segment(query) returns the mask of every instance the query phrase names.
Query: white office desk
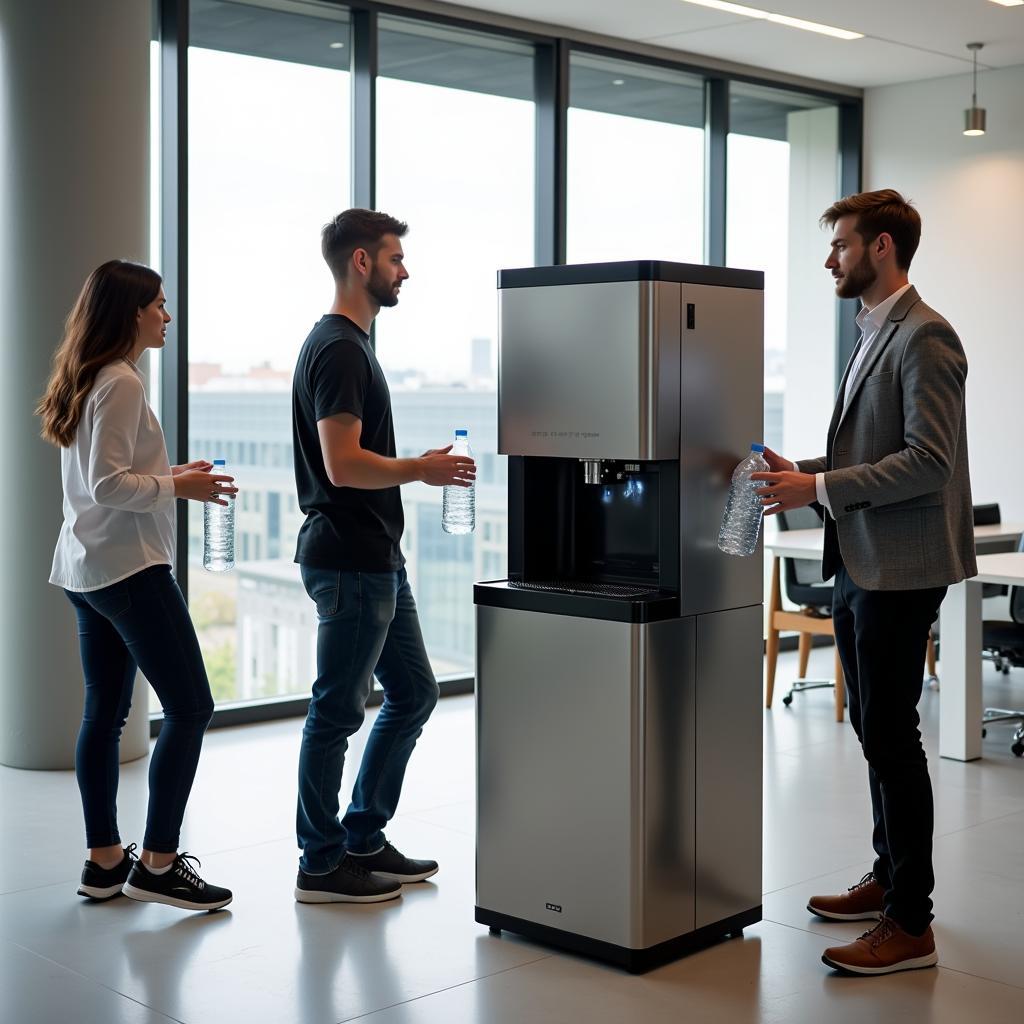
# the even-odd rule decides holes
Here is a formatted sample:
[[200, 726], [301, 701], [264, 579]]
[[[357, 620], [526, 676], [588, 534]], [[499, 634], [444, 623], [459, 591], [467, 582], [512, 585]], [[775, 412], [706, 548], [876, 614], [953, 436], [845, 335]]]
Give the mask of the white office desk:
[[[981, 758], [981, 721], [983, 716], [981, 641], [982, 584], [1024, 585], [1024, 553], [1009, 552], [996, 554], [978, 554], [978, 576], [950, 588], [941, 609], [941, 656], [942, 676], [940, 710], [939, 752], [942, 757], [964, 761]], [[765, 548], [774, 555], [773, 576], [778, 577], [778, 560], [783, 557], [821, 559], [825, 532], [822, 528], [784, 531], [773, 529], [770, 520], [766, 527]], [[1003, 523], [975, 528], [976, 546], [980, 552], [993, 545], [1017, 541], [1024, 529], [1024, 523]]]
[[[784, 531], [773, 528], [770, 519], [766, 525], [764, 547], [776, 557], [820, 559], [823, 553], [824, 529], [820, 528]], [[1024, 523], [1003, 523], [992, 525], [975, 527], [975, 540], [977, 548], [980, 554], [990, 545], [1017, 541], [1024, 529]]]
[[978, 555], [978, 575], [950, 588], [941, 610], [941, 652], [942, 674], [939, 747], [941, 756], [962, 761], [980, 759], [982, 746], [981, 725], [983, 713], [982, 680], [982, 584], [1024, 585], [1024, 552]]

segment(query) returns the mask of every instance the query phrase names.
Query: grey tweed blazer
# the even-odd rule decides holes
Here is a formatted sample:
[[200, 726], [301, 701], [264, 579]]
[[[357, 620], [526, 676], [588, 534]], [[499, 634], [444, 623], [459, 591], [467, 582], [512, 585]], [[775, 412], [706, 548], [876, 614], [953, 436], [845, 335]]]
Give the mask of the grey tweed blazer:
[[827, 581], [843, 563], [855, 584], [867, 590], [918, 589], [951, 585], [976, 574], [972, 501], [969, 474], [965, 405], [966, 357], [958, 336], [946, 320], [925, 304], [912, 286], [897, 302], [850, 385], [850, 396], [844, 407], [843, 397], [851, 368], [847, 366], [828, 433], [826, 456], [798, 463], [801, 472], [822, 473], [835, 519], [826, 515], [822, 575]]

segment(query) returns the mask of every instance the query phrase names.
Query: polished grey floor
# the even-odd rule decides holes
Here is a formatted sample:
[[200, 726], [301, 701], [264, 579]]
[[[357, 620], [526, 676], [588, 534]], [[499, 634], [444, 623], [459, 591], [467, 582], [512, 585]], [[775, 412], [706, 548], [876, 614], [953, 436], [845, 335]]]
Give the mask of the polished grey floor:
[[[407, 888], [402, 901], [367, 907], [299, 907], [291, 897], [296, 858], [292, 829], [299, 721], [213, 732], [208, 737], [183, 836], [183, 847], [200, 855], [208, 879], [234, 887], [236, 899], [227, 912], [200, 916], [122, 899], [93, 906], [74, 895], [82, 860], [80, 808], [73, 774], [0, 770], [0, 1022], [14, 1024], [230, 1021], [321, 1024], [357, 1019], [372, 1024], [573, 1024], [577, 1022], [808, 1022], [1015, 1022], [1024, 1021], [1024, 762], [1010, 756], [1008, 728], [991, 728], [981, 763], [940, 762], [935, 751], [939, 693], [926, 692], [921, 703], [936, 792], [936, 928], [941, 966], [936, 970], [873, 979], [840, 978], [820, 964], [821, 948], [859, 933], [862, 926], [820, 923], [805, 912], [807, 896], [850, 886], [870, 867], [869, 812], [863, 763], [851, 729], [833, 722], [831, 691], [814, 691], [765, 715], [765, 920], [744, 935], [639, 978], [510, 937], [495, 938], [473, 922], [473, 701], [467, 697], [443, 701], [420, 742], [390, 837], [409, 854], [439, 858], [443, 868], [432, 882]], [[145, 812], [147, 762], [123, 768], [120, 807], [124, 839], [139, 839]], [[987, 703], [1024, 707], [1024, 670], [1002, 678], [986, 670]], [[811, 672], [829, 673], [831, 651], [814, 653]], [[782, 658], [778, 696], [793, 672], [793, 656]]]

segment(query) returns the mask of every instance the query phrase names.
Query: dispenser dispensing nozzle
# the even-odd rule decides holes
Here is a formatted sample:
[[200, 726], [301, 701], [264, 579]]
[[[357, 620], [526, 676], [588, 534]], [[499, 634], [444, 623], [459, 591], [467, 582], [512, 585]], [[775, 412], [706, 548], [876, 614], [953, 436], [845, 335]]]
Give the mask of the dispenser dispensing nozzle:
[[584, 484], [597, 485], [620, 484], [626, 482], [632, 474], [643, 472], [641, 463], [634, 463], [611, 459], [580, 459], [583, 469]]

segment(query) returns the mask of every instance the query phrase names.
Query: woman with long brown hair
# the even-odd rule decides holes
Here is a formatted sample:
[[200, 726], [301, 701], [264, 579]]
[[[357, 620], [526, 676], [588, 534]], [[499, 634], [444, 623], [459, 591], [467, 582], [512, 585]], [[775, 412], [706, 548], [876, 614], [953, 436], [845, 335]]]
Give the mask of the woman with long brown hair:
[[[76, 774], [82, 798], [88, 853], [78, 894], [104, 900], [120, 894], [191, 910], [216, 910], [232, 901], [231, 891], [204, 882], [196, 872], [197, 859], [178, 851], [179, 832], [214, 703], [196, 635], [185, 601], [172, 574], [176, 498], [223, 504], [237, 491], [230, 476], [211, 474], [208, 461], [170, 467], [161, 427], [147, 401], [137, 361], [148, 348], [162, 348], [169, 316], [160, 276], [147, 266], [116, 259], [99, 266], [88, 278], [68, 318], [47, 388], [38, 406], [43, 437], [61, 448], [64, 519], [49, 581], [64, 589], [75, 610], [85, 683], [85, 708], [76, 748]], [[137, 667], [143, 671], [163, 705], [164, 722], [150, 761], [149, 806], [141, 858], [134, 857], [135, 844], [122, 848], [116, 808], [120, 736], [129, 711]]]

